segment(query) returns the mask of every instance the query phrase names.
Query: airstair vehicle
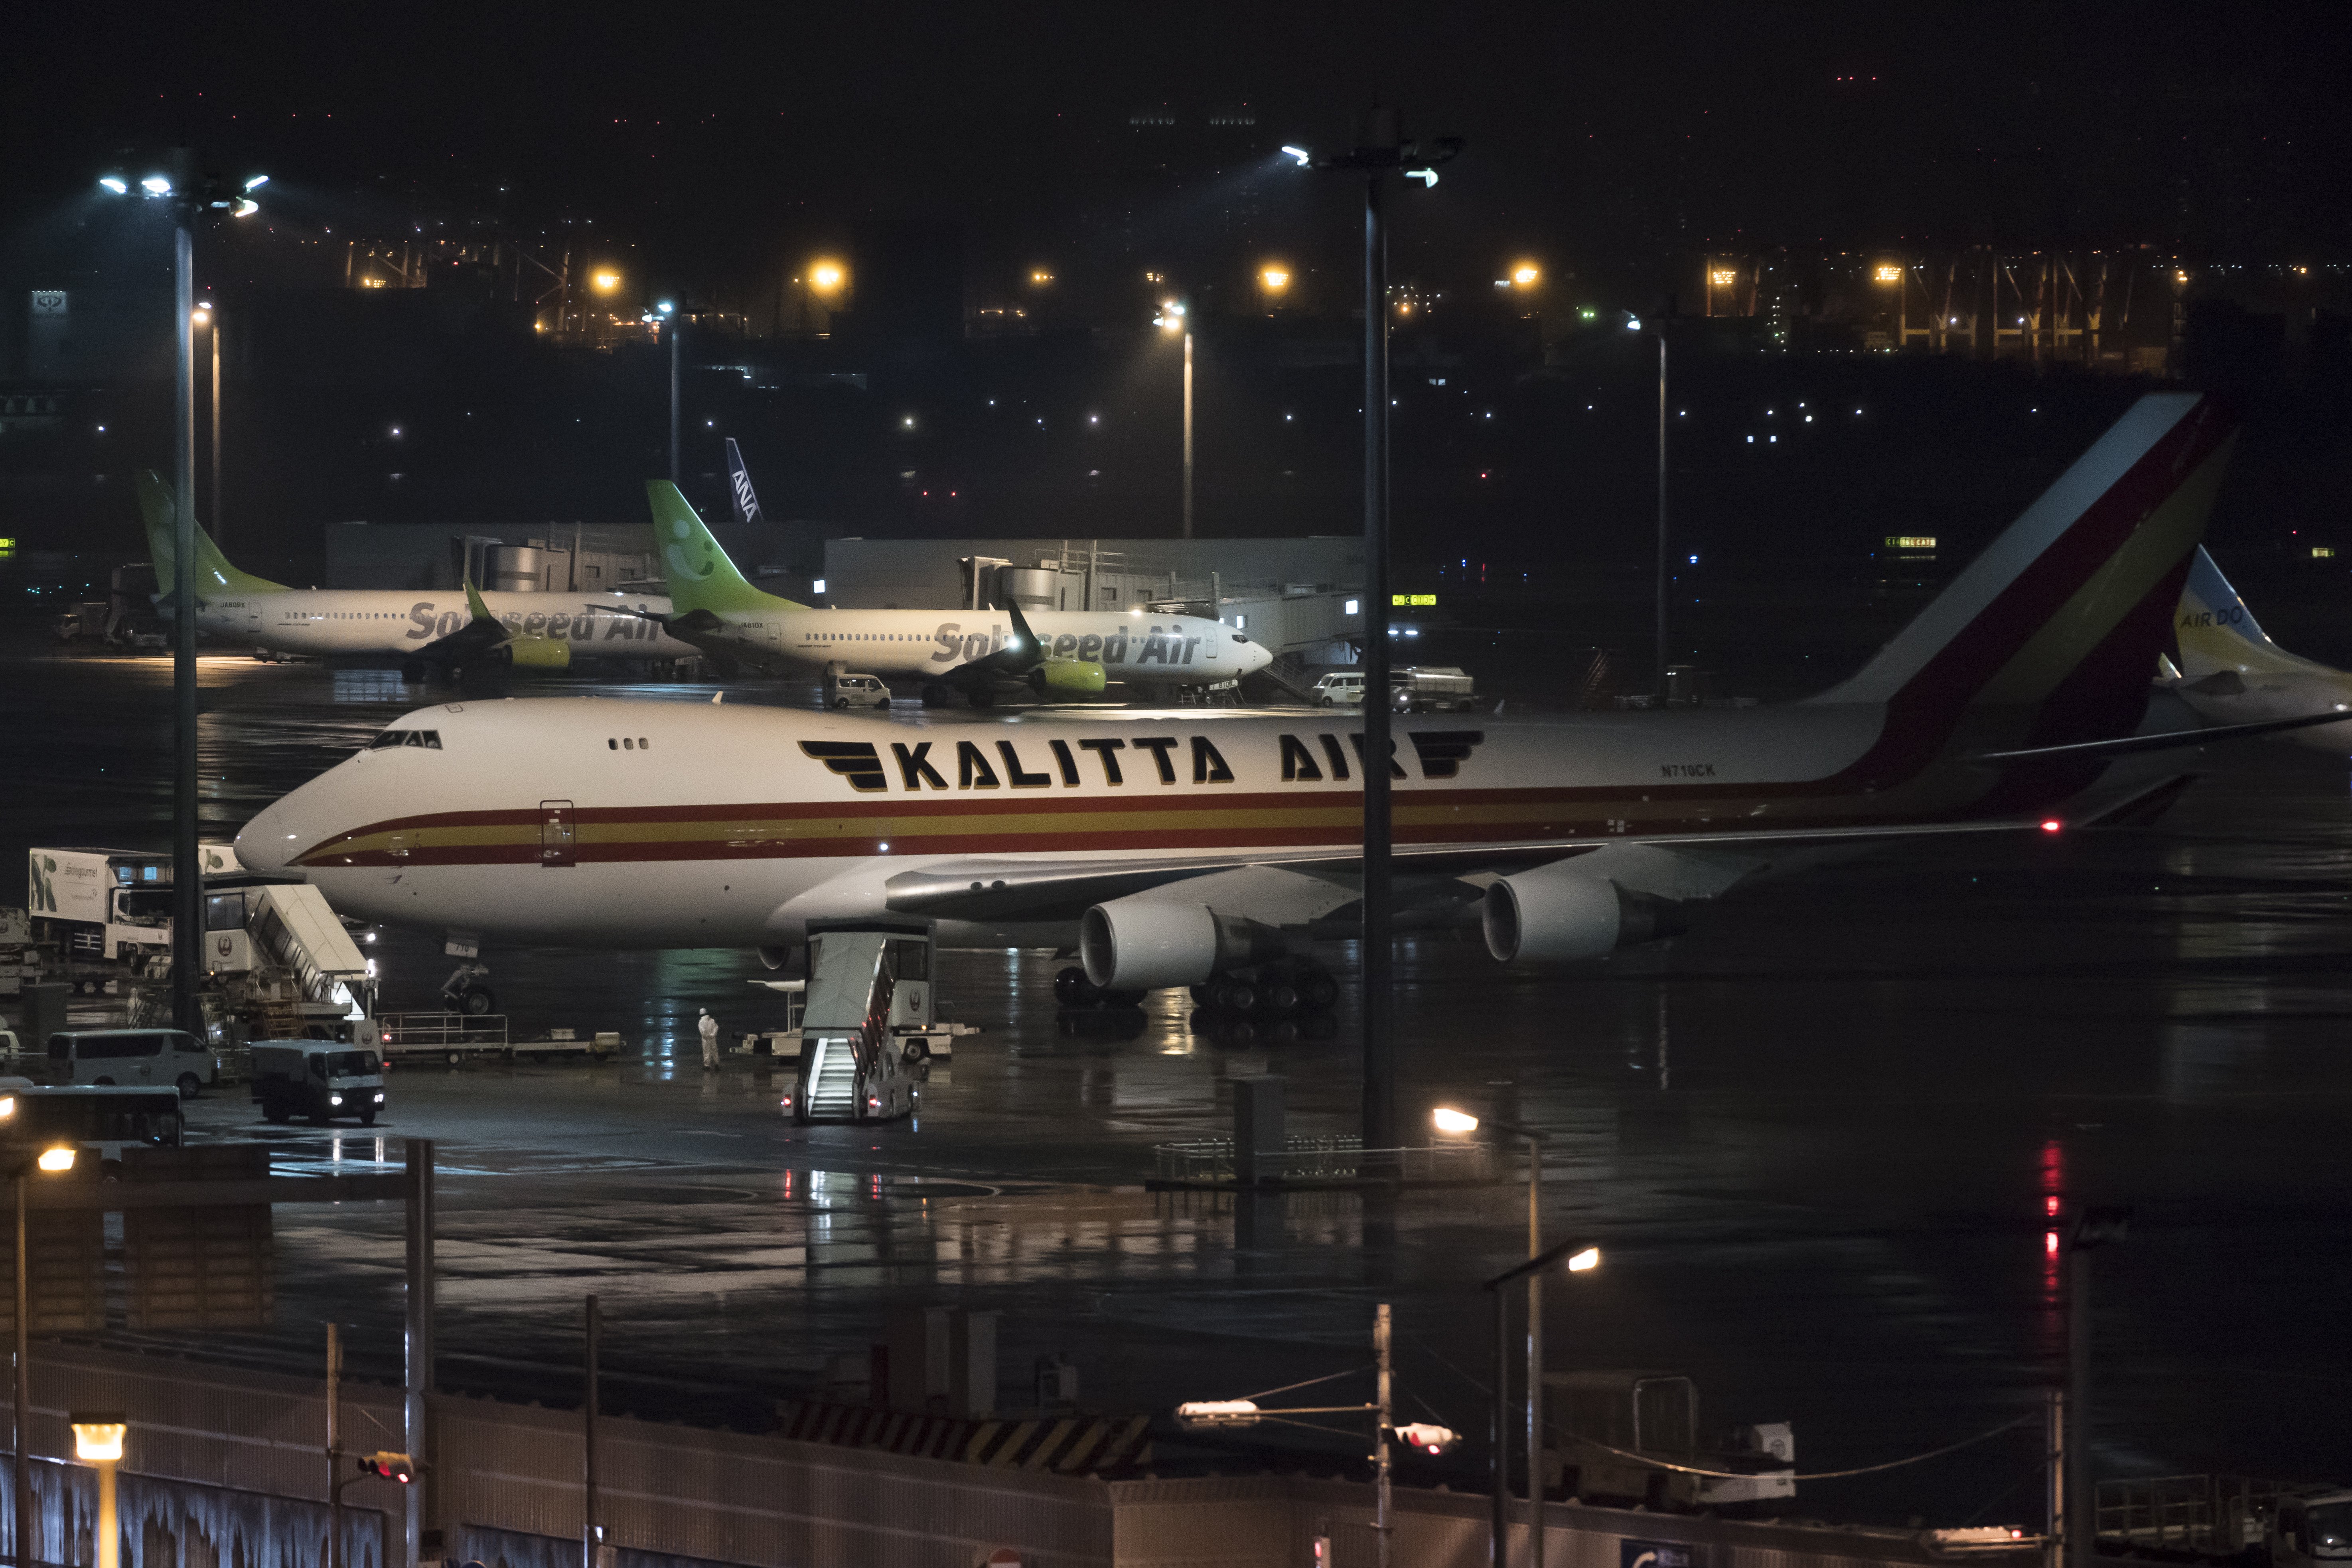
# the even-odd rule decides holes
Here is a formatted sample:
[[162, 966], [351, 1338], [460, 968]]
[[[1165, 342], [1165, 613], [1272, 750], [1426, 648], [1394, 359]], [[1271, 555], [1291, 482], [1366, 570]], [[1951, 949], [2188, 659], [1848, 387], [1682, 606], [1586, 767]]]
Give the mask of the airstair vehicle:
[[811, 923], [798, 1071], [783, 1106], [797, 1122], [890, 1121], [912, 1112], [923, 1066], [909, 1043], [930, 1031], [932, 933], [929, 922], [908, 921], [846, 921]]

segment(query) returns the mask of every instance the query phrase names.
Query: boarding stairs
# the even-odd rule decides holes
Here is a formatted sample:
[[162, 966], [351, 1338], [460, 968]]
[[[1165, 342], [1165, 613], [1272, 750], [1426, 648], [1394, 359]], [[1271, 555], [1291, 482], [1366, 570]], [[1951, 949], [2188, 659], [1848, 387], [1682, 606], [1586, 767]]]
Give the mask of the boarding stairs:
[[[914, 992], [928, 990], [929, 935], [925, 927], [897, 929], [879, 925], [864, 929], [828, 928], [812, 934], [810, 973], [802, 1023], [800, 1065], [792, 1104], [797, 1121], [887, 1121], [913, 1110], [916, 1076], [894, 1031]], [[921, 975], [902, 991], [900, 974], [912, 972]]]

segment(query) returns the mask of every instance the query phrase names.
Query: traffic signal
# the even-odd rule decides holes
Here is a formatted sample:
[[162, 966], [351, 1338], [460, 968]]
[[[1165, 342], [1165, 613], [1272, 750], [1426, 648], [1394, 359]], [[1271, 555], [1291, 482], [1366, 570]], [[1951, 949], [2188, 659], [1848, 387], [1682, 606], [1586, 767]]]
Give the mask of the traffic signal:
[[381, 1477], [404, 1485], [413, 1482], [415, 1467], [412, 1457], [404, 1453], [379, 1451], [358, 1458], [358, 1468], [361, 1473]]
[[1459, 1434], [1444, 1426], [1426, 1423], [1417, 1423], [1392, 1427], [1395, 1436], [1403, 1442], [1430, 1455], [1440, 1455], [1459, 1440]]

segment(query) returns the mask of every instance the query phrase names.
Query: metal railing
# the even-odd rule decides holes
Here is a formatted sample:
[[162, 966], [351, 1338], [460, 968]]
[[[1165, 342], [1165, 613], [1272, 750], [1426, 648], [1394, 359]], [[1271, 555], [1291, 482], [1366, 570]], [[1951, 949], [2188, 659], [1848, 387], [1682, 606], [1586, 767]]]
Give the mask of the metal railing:
[[[1365, 1150], [1354, 1135], [1290, 1137], [1282, 1151], [1259, 1152], [1255, 1162], [1260, 1179], [1290, 1182], [1332, 1181], [1479, 1182], [1496, 1179], [1493, 1145], [1482, 1143], [1449, 1143], [1433, 1146]], [[1160, 1144], [1154, 1148], [1156, 1175], [1160, 1181], [1199, 1184], [1237, 1182], [1234, 1142], [1227, 1138]]]
[[446, 1048], [468, 1049], [504, 1048], [509, 1044], [507, 1015], [469, 1015], [455, 1012], [412, 1012], [382, 1015], [378, 1018], [382, 1045], [387, 1051]]
[[2095, 1531], [2100, 1538], [2125, 1541], [2136, 1546], [2176, 1548], [2225, 1554], [2237, 1552], [2263, 1541], [2279, 1498], [2300, 1489], [2297, 1483], [2228, 1475], [2200, 1474], [2097, 1481], [2095, 1488]]

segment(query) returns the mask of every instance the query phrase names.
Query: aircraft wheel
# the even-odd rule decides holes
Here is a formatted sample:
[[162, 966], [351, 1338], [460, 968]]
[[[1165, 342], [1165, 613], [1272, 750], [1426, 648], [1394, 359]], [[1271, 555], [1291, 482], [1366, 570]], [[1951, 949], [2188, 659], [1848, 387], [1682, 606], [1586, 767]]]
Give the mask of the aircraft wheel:
[[1247, 1016], [1233, 1019], [1223, 1030], [1223, 1043], [1244, 1047], [1256, 1041], [1258, 1032], [1255, 1024]]
[[1338, 982], [1330, 975], [1318, 967], [1302, 973], [1298, 978], [1297, 988], [1305, 1007], [1313, 1012], [1328, 1011], [1336, 1004], [1339, 993]]
[[1260, 994], [1260, 1005], [1265, 1011], [1277, 1016], [1286, 1016], [1300, 1010], [1301, 997], [1298, 988], [1286, 981], [1277, 980], [1261, 988]]
[[980, 710], [992, 709], [996, 703], [996, 695], [992, 689], [985, 686], [974, 686], [967, 693], [969, 707]]
[[494, 993], [484, 987], [472, 987], [462, 993], [457, 1009], [467, 1016], [487, 1016], [495, 1009]]
[[1205, 1009], [1216, 1006], [1216, 988], [1213, 984], [1204, 984], [1191, 986], [1188, 991], [1192, 1000], [1196, 1007]]
[[1287, 1045], [1295, 1043], [1301, 1037], [1301, 1029], [1297, 1021], [1289, 1017], [1276, 1020], [1268, 1026], [1265, 1037], [1270, 1045]]
[[950, 700], [950, 689], [941, 683], [926, 681], [921, 688], [920, 700], [923, 706], [929, 708], [947, 706]]
[[1258, 988], [1247, 982], [1233, 980], [1223, 983], [1218, 989], [1218, 1003], [1227, 1010], [1237, 1015], [1244, 1015], [1255, 1010], [1259, 995]]
[[1122, 991], [1105, 991], [1100, 994], [1102, 1005], [1107, 1008], [1124, 1009], [1139, 1008], [1148, 994], [1146, 991], [1137, 990]]

